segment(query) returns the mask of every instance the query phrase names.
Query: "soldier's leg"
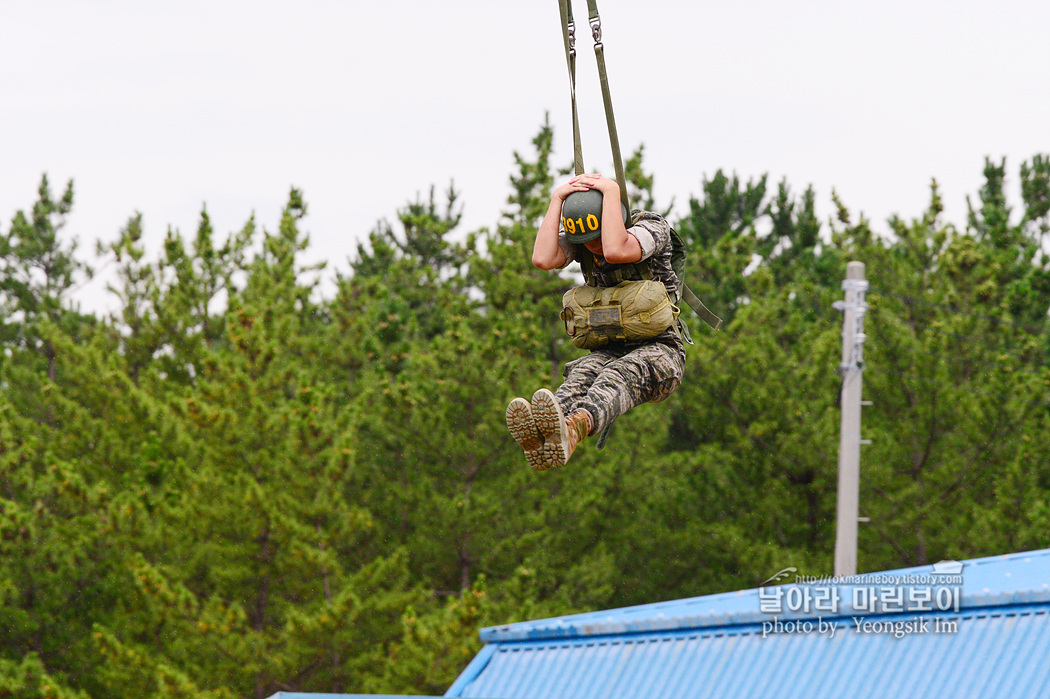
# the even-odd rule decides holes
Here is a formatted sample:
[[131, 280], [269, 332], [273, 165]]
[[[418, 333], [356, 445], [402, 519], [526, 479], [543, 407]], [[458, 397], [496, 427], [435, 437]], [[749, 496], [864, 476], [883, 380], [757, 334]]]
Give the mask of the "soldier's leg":
[[[518, 440], [525, 449], [527, 459], [534, 469], [539, 470], [565, 465], [575, 446], [588, 433], [588, 425], [594, 422], [594, 418], [579, 411], [578, 402], [586, 397], [591, 385], [601, 373], [607, 364], [617, 359], [617, 354], [602, 350], [596, 350], [576, 360], [567, 363], [563, 371], [564, 380], [555, 394], [546, 389], [539, 389], [533, 396], [529, 421], [530, 431], [534, 428], [542, 445], [539, 449], [531, 449], [535, 441], [529, 440], [528, 444]], [[513, 435], [520, 421], [511, 419], [511, 407], [508, 407], [508, 425], [514, 424]]]
[[684, 371], [685, 351], [671, 344], [654, 343], [642, 346], [613, 361], [606, 363], [589, 388], [586, 395], [578, 400], [577, 407], [587, 410], [594, 419], [591, 434], [595, 434], [631, 408], [647, 402], [658, 402], [667, 398], [679, 385]]
[[586, 398], [592, 385], [608, 364], [618, 359], [617, 354], [604, 350], [595, 350], [584, 356], [567, 363], [563, 371], [564, 381], [557, 389], [554, 394], [564, 414], [568, 415], [576, 411], [579, 407], [580, 402]]
[[[522, 448], [529, 464], [533, 469], [541, 471], [554, 466], [564, 465], [571, 451], [566, 430], [562, 424], [564, 416], [571, 415], [576, 411], [578, 402], [585, 397], [591, 385], [601, 372], [604, 366], [618, 357], [614, 353], [596, 351], [566, 364], [563, 373], [565, 380], [554, 395], [543, 388], [534, 395], [534, 404], [540, 396], [539, 405], [533, 405], [521, 398], [515, 398], [507, 407], [506, 418], [509, 431]], [[558, 442], [560, 450], [556, 456], [553, 442], [550, 450], [545, 449], [548, 439]], [[539, 407], [538, 415], [533, 412], [535, 407]]]

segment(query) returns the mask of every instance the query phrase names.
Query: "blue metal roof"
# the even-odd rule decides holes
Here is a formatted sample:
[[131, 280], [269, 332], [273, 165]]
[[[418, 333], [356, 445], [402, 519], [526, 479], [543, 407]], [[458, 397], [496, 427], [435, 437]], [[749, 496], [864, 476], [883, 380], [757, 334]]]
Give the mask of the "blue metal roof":
[[[770, 616], [760, 612], [759, 588], [712, 595], [487, 628], [481, 631], [481, 640], [486, 642], [570, 637], [723, 626], [766, 621]], [[1035, 602], [1050, 602], [1050, 549], [970, 560], [962, 563], [961, 608]], [[846, 593], [842, 610], [851, 612], [852, 588], [871, 584], [888, 577], [932, 576], [935, 566], [929, 565], [854, 576], [853, 584], [837, 586]], [[781, 618], [806, 618], [806, 614], [785, 614]]]
[[267, 699], [428, 699], [428, 697], [417, 695], [375, 695], [316, 693], [280, 692], [272, 695]]
[[542, 697], [764, 697], [785, 692], [826, 697], [1050, 696], [1050, 549], [965, 561], [952, 606], [933, 611], [872, 614], [857, 603], [857, 592], [891, 580], [917, 580], [919, 589], [939, 571], [928, 566], [864, 575], [833, 583], [842, 591], [842, 601], [833, 614], [800, 611], [774, 615], [762, 611], [762, 597], [771, 587], [488, 628], [480, 634], [486, 645], [445, 696], [538, 699]]

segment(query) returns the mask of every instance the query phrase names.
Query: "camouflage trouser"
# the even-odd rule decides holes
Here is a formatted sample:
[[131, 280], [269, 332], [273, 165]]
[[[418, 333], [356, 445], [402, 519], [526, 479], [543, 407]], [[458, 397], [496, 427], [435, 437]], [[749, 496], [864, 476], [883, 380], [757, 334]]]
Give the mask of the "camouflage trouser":
[[585, 356], [567, 363], [563, 372], [565, 380], [555, 393], [563, 412], [566, 416], [581, 408], [587, 410], [595, 420], [590, 434], [596, 434], [619, 416], [637, 405], [665, 400], [679, 386], [684, 372], [685, 352], [680, 342], [654, 342], [634, 347], [616, 347], [594, 350]]

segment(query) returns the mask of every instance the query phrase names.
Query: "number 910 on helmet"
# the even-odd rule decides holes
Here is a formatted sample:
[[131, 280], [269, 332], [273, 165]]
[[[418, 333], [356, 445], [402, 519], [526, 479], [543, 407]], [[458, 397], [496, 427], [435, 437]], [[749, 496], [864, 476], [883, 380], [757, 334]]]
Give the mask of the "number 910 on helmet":
[[[603, 195], [600, 191], [594, 189], [575, 192], [566, 197], [562, 206], [561, 223], [570, 243], [581, 244], [599, 238], [601, 234], [601, 226]], [[625, 226], [627, 222], [627, 213], [626, 209], [621, 202], [621, 210]]]

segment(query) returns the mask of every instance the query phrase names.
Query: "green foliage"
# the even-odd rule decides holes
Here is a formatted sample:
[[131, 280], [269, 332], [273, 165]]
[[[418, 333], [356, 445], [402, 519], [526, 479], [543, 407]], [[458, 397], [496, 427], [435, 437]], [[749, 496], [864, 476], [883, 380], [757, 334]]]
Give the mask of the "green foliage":
[[47, 672], [39, 658], [34, 654], [29, 654], [19, 662], [0, 658], [0, 696], [11, 699], [84, 699], [90, 695], [82, 691], [74, 690], [62, 684]]
[[141, 213], [133, 215], [115, 242], [98, 245], [100, 254], [110, 254], [117, 264], [116, 283], [108, 287], [121, 303], [119, 315], [112, 323], [120, 332], [119, 340], [122, 354], [126, 356], [131, 377], [137, 380], [140, 372], [148, 368], [174, 381], [188, 383], [200, 368], [201, 354], [205, 347], [221, 340], [228, 297], [235, 288], [233, 276], [245, 269], [247, 248], [255, 233], [254, 219], [250, 219], [238, 233], [228, 236], [223, 244], [217, 247], [207, 210], [202, 210], [200, 223], [190, 249], [179, 232], [169, 229], [164, 241], [162, 258], [155, 263], [143, 262], [145, 251], [141, 243], [143, 229]]
[[444, 693], [482, 647], [477, 630], [482, 627], [548, 616], [565, 610], [537, 602], [530, 569], [518, 568], [495, 596], [491, 593], [483, 578], [479, 578], [471, 587], [447, 598], [442, 606], [431, 605], [420, 614], [413, 606], [406, 609], [401, 620], [402, 636], [391, 648], [381, 676], [365, 684], [369, 691], [408, 694], [423, 692], [436, 696]]
[[[563, 364], [576, 356], [558, 319], [561, 296], [577, 272], [542, 273], [529, 262], [537, 226], [549, 202], [553, 132], [545, 121], [527, 153], [515, 153], [506, 212], [492, 228], [460, 232], [461, 207], [456, 189], [415, 199], [373, 230], [327, 300], [318, 291], [319, 266], [304, 266], [306, 202], [293, 188], [276, 231], [260, 230], [252, 217], [236, 232], [217, 236], [205, 209], [191, 238], [169, 229], [156, 260], [146, 256], [141, 213], [97, 250], [114, 263], [115, 314], [101, 319], [75, 309], [71, 294], [90, 271], [61, 232], [73, 202], [72, 183], [57, 200], [44, 177], [32, 214], [17, 213], [0, 240], [0, 697], [265, 697], [277, 691], [442, 693], [479, 649], [478, 628], [518, 620], [751, 587], [788, 564], [812, 575], [830, 572], [834, 533], [841, 318], [833, 308], [847, 260], [863, 260], [871, 281], [864, 377], [866, 446], [862, 461], [860, 566], [868, 570], [1050, 546], [1050, 473], [1041, 454], [1049, 436], [1050, 306], [1050, 158], [1042, 154], [1019, 166], [1021, 202], [1009, 201], [1006, 164], [990, 162], [961, 229], [944, 220], [936, 182], [927, 209], [914, 218], [891, 217], [883, 237], [832, 193], [834, 214], [826, 224], [816, 218], [816, 192], [715, 172], [676, 224], [690, 248], [687, 282], [728, 324], [716, 334], [695, 322], [684, 384], [667, 403], [640, 407], [619, 419], [604, 452], [587, 440], [564, 470], [533, 474], [503, 425], [508, 399], [560, 383]], [[640, 146], [625, 165], [633, 204], [659, 211]]]
[[[867, 246], [868, 275], [881, 281], [881, 290], [872, 294], [871, 335], [882, 338], [867, 354], [866, 392], [878, 408], [870, 410], [872, 468], [866, 475], [862, 500], [872, 521], [860, 543], [869, 554], [872, 567], [919, 563], [942, 558], [956, 558], [1049, 545], [1050, 538], [1031, 529], [1033, 523], [1042, 521], [1048, 474], [1027, 445], [1045, 439], [1046, 389], [1050, 376], [1046, 362], [1048, 258], [1039, 251], [1039, 213], [1029, 208], [1019, 222], [1012, 224], [1004, 192], [1004, 167], [987, 164], [980, 209], [971, 209], [968, 235], [941, 221], [941, 200], [934, 182], [928, 212], [907, 224], [895, 218], [890, 222], [900, 242], [894, 246], [873, 243]], [[1030, 490], [1016, 490], [1022, 482], [1037, 486]]]
[[[57, 381], [60, 358], [57, 348], [43, 333], [43, 326], [57, 325], [67, 336], [81, 338], [94, 319], [69, 306], [68, 297], [79, 277], [91, 277], [91, 268], [75, 257], [76, 241], [67, 243], [58, 237], [65, 224], [65, 217], [72, 208], [74, 195], [73, 182], [69, 181], [62, 197], [56, 200], [52, 196], [48, 179], [45, 173], [38, 188], [38, 199], [28, 217], [21, 209], [15, 215], [8, 230], [0, 233], [0, 344], [5, 350], [0, 356], [0, 364], [12, 385], [11, 400], [19, 402], [23, 410], [42, 406], [41, 393], [45, 388], [42, 377], [51, 382]], [[53, 417], [46, 412], [36, 413], [36, 419], [49, 420]], [[41, 364], [47, 369], [42, 373], [37, 370]]]
[[[64, 314], [62, 303], [64, 294], [69, 291], [79, 273], [89, 272], [89, 268], [75, 258], [76, 243], [64, 245], [58, 235], [73, 204], [73, 181], [69, 181], [62, 197], [57, 200], [52, 198], [48, 178], [44, 174], [38, 189], [38, 198], [29, 217], [22, 210], [16, 213], [7, 234], [0, 235], [0, 257], [1, 263], [0, 290], [3, 294], [3, 308], [6, 314], [22, 314], [27, 324], [37, 318], [56, 319]], [[20, 339], [25, 343], [25, 337], [5, 335], [5, 343]]]

